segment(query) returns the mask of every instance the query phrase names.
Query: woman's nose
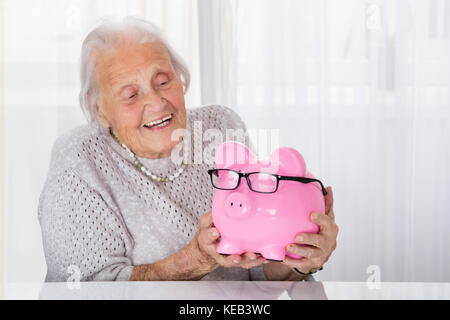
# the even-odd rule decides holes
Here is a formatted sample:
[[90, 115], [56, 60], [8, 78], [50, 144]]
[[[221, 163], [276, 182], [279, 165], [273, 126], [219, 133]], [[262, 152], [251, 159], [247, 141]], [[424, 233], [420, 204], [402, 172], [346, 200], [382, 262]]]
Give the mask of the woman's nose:
[[145, 94], [144, 99], [144, 108], [156, 113], [163, 111], [165, 108], [166, 101], [156, 92], [152, 90], [150, 90]]

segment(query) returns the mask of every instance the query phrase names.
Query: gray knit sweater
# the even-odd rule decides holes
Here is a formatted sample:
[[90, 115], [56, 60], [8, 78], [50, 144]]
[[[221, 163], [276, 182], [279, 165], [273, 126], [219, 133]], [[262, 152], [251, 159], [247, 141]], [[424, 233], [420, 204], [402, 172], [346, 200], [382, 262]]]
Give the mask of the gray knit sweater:
[[[152, 264], [182, 249], [195, 235], [200, 217], [211, 209], [214, 190], [210, 184], [207, 170], [214, 167], [214, 163], [193, 164], [195, 148], [191, 140], [191, 162], [177, 178], [170, 182], [155, 182], [144, 174], [131, 162], [128, 154], [111, 136], [108, 130], [90, 125], [85, 125], [72, 130], [58, 138], [53, 147], [48, 176], [41, 195], [38, 211], [47, 266], [46, 281], [66, 281], [77, 269], [82, 281], [95, 280], [128, 280], [135, 265]], [[226, 138], [226, 129], [242, 129], [246, 132], [245, 125], [235, 112], [225, 106], [206, 106], [187, 110], [187, 128], [194, 135], [194, 123], [197, 135], [210, 128], [218, 128]], [[265, 280], [261, 266], [249, 270], [238, 268], [218, 268], [201, 279], [203, 280]], [[168, 157], [160, 159], [139, 159], [150, 172], [166, 177], [175, 173], [179, 166]], [[211, 141], [204, 137], [203, 150], [211, 146]], [[241, 136], [234, 139], [249, 145], [248, 140]], [[213, 158], [215, 150], [211, 150]]]

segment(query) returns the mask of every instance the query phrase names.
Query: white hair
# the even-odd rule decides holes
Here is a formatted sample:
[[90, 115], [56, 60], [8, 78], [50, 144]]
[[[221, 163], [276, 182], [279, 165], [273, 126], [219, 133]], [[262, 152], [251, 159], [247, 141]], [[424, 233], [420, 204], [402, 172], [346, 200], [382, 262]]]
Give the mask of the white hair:
[[95, 28], [87, 35], [82, 44], [80, 73], [81, 87], [79, 97], [80, 105], [84, 114], [90, 123], [96, 123], [98, 120], [98, 108], [97, 104], [98, 96], [98, 90], [95, 53], [113, 48], [117, 45], [125, 43], [142, 43], [159, 42], [163, 44], [168, 51], [172, 65], [177, 75], [180, 79], [183, 85], [184, 93], [188, 90], [190, 82], [190, 73], [184, 61], [171, 47], [165, 40], [158, 28], [154, 24], [138, 18], [132, 17], [126, 17], [121, 21], [111, 18], [107, 18], [102, 21], [100, 25]]

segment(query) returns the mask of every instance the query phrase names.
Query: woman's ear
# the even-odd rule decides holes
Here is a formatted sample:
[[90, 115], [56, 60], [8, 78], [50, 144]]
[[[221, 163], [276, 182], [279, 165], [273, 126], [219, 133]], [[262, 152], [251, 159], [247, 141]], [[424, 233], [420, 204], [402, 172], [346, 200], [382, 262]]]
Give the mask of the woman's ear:
[[97, 101], [96, 103], [97, 109], [97, 120], [101, 127], [105, 128], [109, 128], [111, 126], [105, 114], [102, 104]]

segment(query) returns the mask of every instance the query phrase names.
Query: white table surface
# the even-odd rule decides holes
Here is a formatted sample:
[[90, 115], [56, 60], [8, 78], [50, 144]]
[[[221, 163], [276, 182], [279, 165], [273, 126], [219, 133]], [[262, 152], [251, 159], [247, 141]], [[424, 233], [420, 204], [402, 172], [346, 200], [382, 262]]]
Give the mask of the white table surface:
[[446, 299], [450, 299], [450, 283], [427, 283], [385, 282], [379, 283], [379, 288], [373, 288], [371, 283], [359, 282], [268, 282], [213, 281], [169, 281], [165, 282], [81, 282], [79, 288], [69, 288], [74, 284], [60, 283], [6, 283], [4, 287], [4, 299], [128, 299], [209, 300], [247, 299], [254, 300], [325, 299], [335, 300], [346, 299]]

